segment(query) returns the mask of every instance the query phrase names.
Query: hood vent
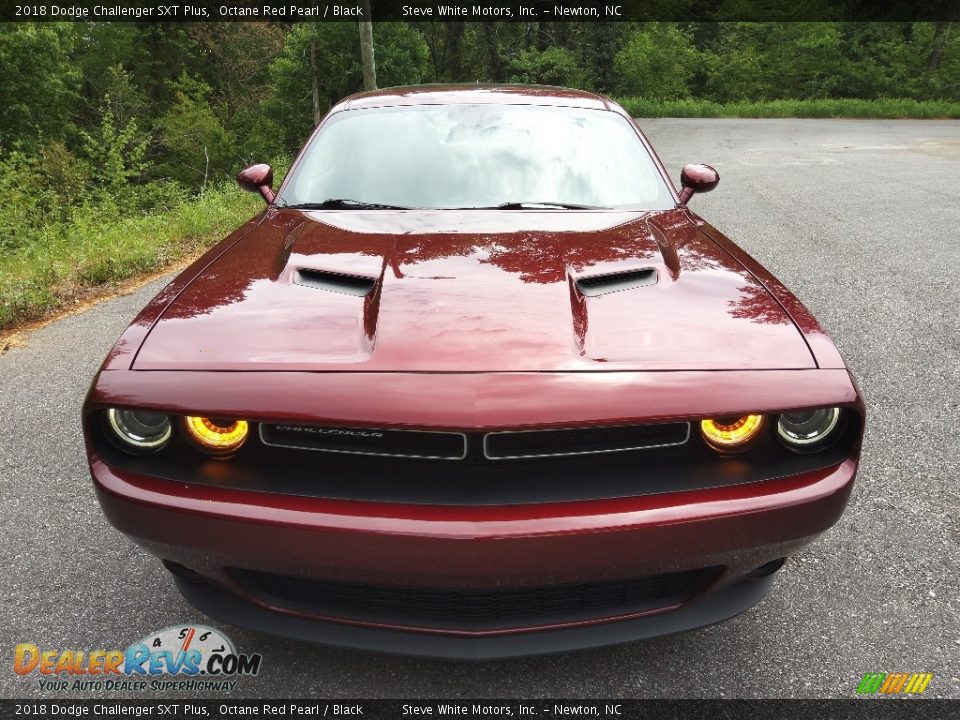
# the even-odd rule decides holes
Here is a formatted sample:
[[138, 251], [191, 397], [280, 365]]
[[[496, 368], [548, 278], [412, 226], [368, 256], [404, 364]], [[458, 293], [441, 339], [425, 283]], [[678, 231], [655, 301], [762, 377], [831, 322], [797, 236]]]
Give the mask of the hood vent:
[[638, 269], [581, 277], [576, 281], [577, 287], [582, 295], [590, 297], [657, 284], [658, 279], [656, 268], [643, 268]]
[[293, 274], [293, 283], [306, 287], [362, 297], [368, 295], [374, 288], [376, 284], [376, 279], [365, 276], [350, 275], [320, 270], [304, 268], [299, 268]]

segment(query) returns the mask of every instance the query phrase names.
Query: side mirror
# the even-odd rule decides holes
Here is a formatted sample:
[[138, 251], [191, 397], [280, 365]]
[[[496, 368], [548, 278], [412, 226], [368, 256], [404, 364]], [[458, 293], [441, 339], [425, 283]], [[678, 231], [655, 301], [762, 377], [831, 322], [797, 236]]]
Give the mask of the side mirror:
[[711, 166], [704, 164], [689, 164], [683, 167], [681, 174], [682, 189], [679, 198], [680, 205], [686, 205], [693, 194], [712, 191], [719, 182], [719, 173]]
[[256, 164], [244, 168], [239, 172], [236, 178], [237, 182], [242, 189], [251, 192], [259, 192], [268, 205], [273, 202], [275, 195], [272, 190], [273, 174], [271, 167], [266, 164]]

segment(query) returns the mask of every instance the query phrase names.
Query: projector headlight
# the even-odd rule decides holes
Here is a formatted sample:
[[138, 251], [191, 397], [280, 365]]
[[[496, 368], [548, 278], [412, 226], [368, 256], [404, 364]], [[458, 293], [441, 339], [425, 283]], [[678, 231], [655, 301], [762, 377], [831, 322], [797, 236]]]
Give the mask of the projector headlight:
[[777, 429], [779, 437], [788, 448], [802, 452], [811, 452], [823, 448], [829, 439], [834, 436], [840, 424], [841, 414], [840, 408], [833, 407], [808, 410], [793, 411], [780, 414], [777, 424]]
[[172, 437], [172, 426], [169, 416], [155, 411], [110, 408], [106, 413], [106, 423], [110, 430], [117, 446], [129, 452], [137, 454], [145, 454], [155, 452], [163, 448]]

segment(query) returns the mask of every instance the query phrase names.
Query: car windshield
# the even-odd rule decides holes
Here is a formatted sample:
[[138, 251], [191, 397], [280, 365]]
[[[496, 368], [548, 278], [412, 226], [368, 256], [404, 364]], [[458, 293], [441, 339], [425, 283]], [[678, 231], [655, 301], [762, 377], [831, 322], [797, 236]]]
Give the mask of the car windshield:
[[279, 205], [347, 209], [434, 208], [502, 208], [517, 209], [563, 208], [668, 209], [675, 204], [649, 153], [628, 120], [613, 111], [547, 106], [509, 105], [425, 105], [343, 111], [331, 116], [311, 143], [278, 200]]

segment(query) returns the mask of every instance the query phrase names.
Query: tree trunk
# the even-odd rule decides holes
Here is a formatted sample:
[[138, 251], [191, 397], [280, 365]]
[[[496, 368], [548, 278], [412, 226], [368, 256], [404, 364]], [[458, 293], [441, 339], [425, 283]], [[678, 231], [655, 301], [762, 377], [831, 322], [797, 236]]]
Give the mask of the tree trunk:
[[493, 22], [484, 22], [482, 26], [483, 43], [485, 52], [488, 79], [494, 82], [503, 82], [498, 44], [497, 31], [497, 23]]
[[438, 22], [411, 22], [410, 25], [421, 32], [429, 50], [431, 65], [433, 69], [433, 78], [441, 78], [441, 69], [444, 63], [441, 57], [441, 43], [440, 38], [441, 24]]
[[465, 27], [465, 22], [445, 22], [447, 29], [447, 79], [453, 82], [459, 82], [471, 79], [464, 76], [463, 67], [463, 38]]
[[316, 62], [316, 45], [315, 40], [311, 40], [310, 47], [310, 62], [312, 74], [312, 105], [314, 120], [314, 125], [318, 124], [321, 118], [320, 112], [319, 93], [319, 85], [318, 70]]
[[373, 27], [369, 0], [364, 0], [362, 4], [365, 20], [359, 22], [361, 56], [362, 62], [364, 90], [375, 90], [377, 86], [373, 36]]
[[941, 63], [943, 55], [943, 51], [947, 41], [952, 23], [948, 21], [936, 22], [933, 43], [933, 48], [928, 57], [927, 62], [927, 71], [932, 72], [937, 70]]
[[592, 74], [598, 90], [607, 92], [613, 84], [611, 75], [616, 45], [616, 30], [613, 22], [598, 22], [587, 25], [593, 37], [592, 47], [588, 51], [592, 57]]

